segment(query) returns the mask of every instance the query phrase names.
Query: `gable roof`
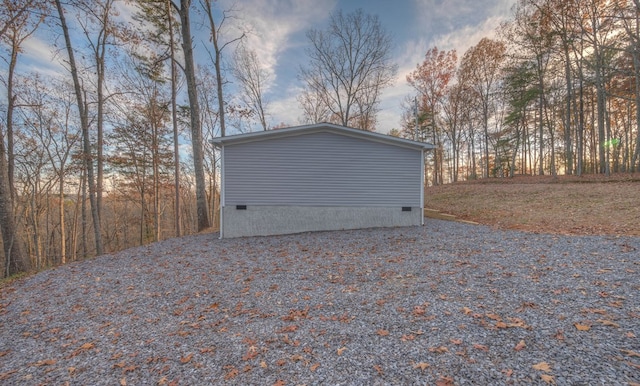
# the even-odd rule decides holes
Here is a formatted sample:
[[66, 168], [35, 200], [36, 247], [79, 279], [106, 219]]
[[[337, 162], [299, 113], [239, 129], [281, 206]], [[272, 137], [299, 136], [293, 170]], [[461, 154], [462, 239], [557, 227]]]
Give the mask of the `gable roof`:
[[214, 138], [211, 142], [218, 146], [229, 145], [287, 137], [322, 132], [327, 132], [372, 141], [384, 143], [391, 145], [421, 150], [429, 150], [436, 147], [429, 143], [415, 141], [378, 133], [361, 130], [339, 125], [328, 123], [318, 123], [316, 124], [304, 125], [266, 131], [255, 132], [243, 134]]

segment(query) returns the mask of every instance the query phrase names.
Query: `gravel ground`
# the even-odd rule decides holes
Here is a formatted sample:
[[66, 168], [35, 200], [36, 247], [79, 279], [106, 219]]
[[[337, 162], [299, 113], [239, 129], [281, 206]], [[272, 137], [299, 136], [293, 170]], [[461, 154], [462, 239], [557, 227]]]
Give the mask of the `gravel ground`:
[[249, 384], [265, 385], [332, 384], [402, 385], [411, 384], [463, 385], [482, 384], [634, 385], [640, 383], [640, 237], [562, 236], [496, 230], [488, 227], [429, 219], [425, 227], [311, 233], [273, 237], [218, 240], [217, 235], [207, 234], [175, 239], [53, 269], [13, 283], [0, 290], [0, 384], [142, 385]]

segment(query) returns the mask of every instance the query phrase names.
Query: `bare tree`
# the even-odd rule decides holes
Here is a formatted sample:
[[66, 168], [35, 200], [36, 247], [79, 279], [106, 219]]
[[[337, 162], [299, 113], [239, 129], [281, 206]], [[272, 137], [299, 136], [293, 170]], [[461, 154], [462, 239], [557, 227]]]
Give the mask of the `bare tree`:
[[210, 40], [213, 45], [214, 49], [213, 53], [209, 51], [209, 55], [214, 64], [216, 72], [216, 77], [219, 111], [219, 115], [220, 133], [223, 138], [226, 134], [225, 115], [225, 101], [223, 93], [223, 84], [222, 67], [223, 51], [232, 44], [241, 40], [245, 37], [245, 32], [241, 33], [238, 37], [232, 38], [226, 41], [221, 40], [225, 22], [233, 17], [234, 9], [224, 10], [221, 13], [221, 19], [217, 22], [214, 15], [213, 0], [201, 0], [201, 4], [207, 15], [209, 26]]
[[185, 64], [184, 69], [186, 79], [190, 110], [190, 120], [193, 158], [196, 187], [197, 217], [197, 228], [199, 232], [210, 227], [210, 223], [207, 209], [206, 184], [204, 174], [203, 157], [204, 157], [199, 105], [193, 53], [193, 46], [190, 23], [190, 12], [191, 0], [181, 0], [179, 6], [174, 1], [172, 4], [179, 14], [181, 25], [182, 45]]
[[266, 121], [266, 103], [263, 96], [265, 85], [269, 80], [269, 74], [262, 67], [259, 59], [255, 51], [250, 50], [242, 44], [237, 47], [234, 57], [235, 65], [233, 69], [234, 76], [240, 83], [242, 94], [241, 98], [245, 105], [254, 112], [257, 116], [264, 131], [269, 128]]
[[443, 148], [441, 134], [441, 130], [438, 123], [438, 115], [440, 111], [441, 104], [447, 90], [447, 88], [455, 73], [457, 62], [457, 55], [455, 50], [449, 51], [439, 51], [437, 47], [434, 47], [426, 52], [424, 61], [418, 64], [415, 71], [411, 72], [407, 77], [407, 81], [418, 93], [426, 110], [424, 113], [429, 114], [433, 142], [437, 147], [434, 156], [434, 166], [433, 181], [434, 185], [442, 184], [443, 180]]
[[[17, 97], [14, 92], [16, 67], [19, 54], [22, 50], [22, 45], [36, 30], [43, 19], [45, 5], [35, 1], [28, 1], [21, 5], [11, 1], [3, 0], [0, 14], [0, 22], [4, 23], [0, 32], [0, 43], [7, 47], [8, 57], [4, 59], [8, 65], [6, 77], [3, 82], [6, 86], [7, 107], [5, 119], [0, 129], [0, 181], [0, 226], [2, 234], [5, 256], [5, 272], [6, 276], [30, 269], [30, 259], [23, 253], [17, 233], [14, 218], [14, 173], [15, 165], [14, 142], [14, 115]], [[33, 14], [37, 9], [42, 14], [36, 18]], [[5, 132], [6, 134], [6, 148], [5, 145]]]
[[96, 201], [98, 217], [102, 217], [103, 206], [104, 164], [104, 135], [105, 107], [107, 98], [105, 91], [106, 56], [109, 45], [113, 43], [113, 36], [118, 30], [112, 19], [115, 13], [114, 6], [115, 0], [75, 0], [76, 7], [83, 13], [78, 18], [78, 22], [87, 40], [95, 64], [96, 130]]
[[[139, 0], [137, 4], [139, 9], [134, 18], [141, 21], [144, 33], [144, 39], [152, 43], [158, 49], [162, 51], [161, 56], [162, 60], [169, 60], [171, 91], [171, 116], [173, 132], [174, 156], [175, 160], [174, 167], [174, 207], [175, 217], [174, 222], [175, 234], [178, 238], [182, 234], [181, 219], [180, 174], [179, 136], [177, 99], [178, 91], [178, 58], [177, 35], [179, 35], [179, 24], [172, 11], [172, 0]], [[148, 26], [153, 25], [153, 30]]]
[[327, 29], [322, 31], [313, 29], [306, 34], [312, 46], [307, 51], [310, 61], [309, 66], [301, 68], [300, 77], [305, 84], [307, 92], [313, 96], [310, 100], [316, 101], [330, 112], [330, 120], [345, 126], [353, 126], [367, 130], [374, 130], [376, 109], [382, 89], [392, 83], [398, 67], [391, 62], [391, 38], [381, 24], [377, 16], [367, 15], [360, 9], [346, 16], [340, 11], [331, 15], [330, 24]]
[[68, 54], [69, 66], [73, 81], [82, 134], [83, 150], [83, 159], [86, 170], [89, 190], [89, 197], [94, 228], [96, 251], [97, 256], [103, 254], [103, 248], [100, 223], [96, 199], [96, 190], [93, 165], [89, 135], [89, 122], [85, 95], [80, 80], [77, 69], [74, 52], [63, 8], [60, 0], [55, 0], [56, 7], [58, 12], [61, 28], [64, 36], [66, 49]]
[[324, 103], [323, 104], [317, 94], [310, 90], [305, 90], [300, 94], [298, 95], [297, 99], [303, 111], [303, 116], [301, 120], [303, 123], [308, 124], [329, 121], [331, 113]]
[[493, 98], [499, 85], [500, 77], [501, 65], [505, 58], [505, 54], [506, 48], [504, 43], [496, 40], [492, 40], [488, 38], [483, 38], [477, 45], [472, 47], [466, 51], [461, 62], [461, 71], [464, 77], [469, 80], [470, 91], [474, 93], [480, 106], [484, 136], [484, 177], [488, 177], [490, 168], [489, 161], [489, 123], [493, 110]]

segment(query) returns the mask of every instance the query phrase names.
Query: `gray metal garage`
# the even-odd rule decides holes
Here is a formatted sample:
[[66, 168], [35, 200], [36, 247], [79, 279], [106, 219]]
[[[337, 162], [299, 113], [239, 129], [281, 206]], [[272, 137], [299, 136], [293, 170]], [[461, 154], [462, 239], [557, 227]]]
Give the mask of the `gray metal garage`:
[[312, 231], [420, 225], [423, 220], [424, 150], [433, 149], [433, 145], [325, 123], [216, 138], [213, 143], [221, 149], [221, 238], [248, 236], [284, 234]]

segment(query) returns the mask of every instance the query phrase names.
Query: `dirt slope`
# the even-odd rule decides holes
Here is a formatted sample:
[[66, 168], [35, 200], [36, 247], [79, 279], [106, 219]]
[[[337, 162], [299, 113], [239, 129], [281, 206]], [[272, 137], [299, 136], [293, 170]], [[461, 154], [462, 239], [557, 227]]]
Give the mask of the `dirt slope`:
[[511, 179], [489, 179], [465, 182], [427, 188], [425, 194], [425, 207], [463, 219], [497, 227], [503, 229], [516, 229], [537, 232], [565, 234], [624, 235], [640, 236], [640, 173], [616, 175], [611, 177], [597, 176], [560, 176], [556, 178], [548, 176], [524, 176]]

